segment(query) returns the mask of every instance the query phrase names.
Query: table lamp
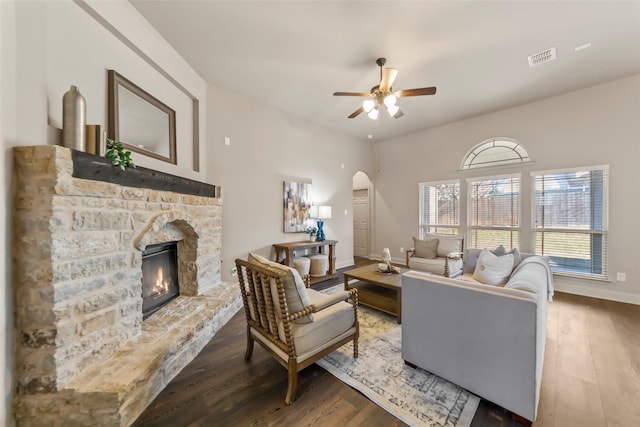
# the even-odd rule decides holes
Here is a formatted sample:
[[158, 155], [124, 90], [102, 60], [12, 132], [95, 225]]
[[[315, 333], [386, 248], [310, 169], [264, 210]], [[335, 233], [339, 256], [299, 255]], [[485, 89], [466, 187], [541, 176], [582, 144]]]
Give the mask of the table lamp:
[[325, 234], [323, 230], [324, 223], [324, 219], [331, 219], [331, 206], [310, 206], [310, 219], [317, 219], [317, 227], [318, 229], [316, 241], [325, 241]]

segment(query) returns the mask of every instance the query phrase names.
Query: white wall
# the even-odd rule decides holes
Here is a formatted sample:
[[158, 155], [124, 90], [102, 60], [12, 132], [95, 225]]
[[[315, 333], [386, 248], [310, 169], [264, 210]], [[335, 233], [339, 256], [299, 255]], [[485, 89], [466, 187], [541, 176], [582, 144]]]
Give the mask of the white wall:
[[[11, 407], [13, 354], [13, 294], [11, 284], [11, 199], [12, 147], [20, 145], [36, 145], [57, 142], [62, 116], [62, 96], [72, 84], [77, 85], [86, 98], [88, 122], [105, 125], [107, 97], [106, 70], [110, 68], [119, 71], [139, 85], [149, 84], [148, 91], [155, 95], [170, 93], [167, 104], [177, 103], [176, 113], [190, 120], [185, 102], [185, 91], [200, 100], [200, 154], [205, 157], [206, 125], [206, 84], [153, 28], [144, 20], [130, 3], [125, 1], [104, 2], [100, 1], [76, 2], [70, 1], [0, 1], [1, 55], [0, 163], [3, 167], [0, 177], [0, 198], [4, 206], [0, 212], [0, 233], [3, 237], [0, 271], [0, 363], [2, 400], [0, 404], [0, 425], [12, 425]], [[204, 160], [199, 173], [192, 170], [192, 160], [188, 158], [192, 148], [191, 129], [185, 135], [178, 133], [178, 151], [187, 155], [177, 166], [134, 154], [134, 160], [140, 165], [204, 181], [206, 173]], [[168, 84], [172, 79], [185, 89], [177, 90], [174, 83]]]
[[[402, 258], [398, 248], [410, 246], [418, 231], [418, 182], [459, 178], [464, 189], [466, 178], [473, 176], [486, 176], [512, 172], [522, 172], [521, 222], [522, 226], [521, 251], [531, 251], [530, 226], [531, 222], [530, 171], [536, 171], [606, 164], [610, 165], [609, 282], [571, 279], [556, 277], [557, 288], [572, 292], [630, 302], [640, 303], [640, 265], [637, 261], [639, 227], [637, 217], [640, 205], [637, 195], [640, 182], [640, 145], [637, 140], [640, 133], [640, 74], [630, 77], [517, 107], [434, 128], [427, 131], [392, 140], [377, 143], [375, 148], [378, 171], [375, 176], [376, 196], [376, 252], [380, 254], [383, 247], [391, 247], [393, 258]], [[535, 163], [524, 167], [495, 168], [483, 171], [459, 172], [460, 164], [467, 151], [478, 143], [492, 137], [512, 137], [524, 144]], [[616, 272], [626, 272], [627, 282], [615, 282]], [[461, 212], [464, 221], [466, 213]]]
[[[251, 99], [239, 96], [219, 87], [210, 86], [208, 92], [209, 104], [208, 127], [208, 180], [223, 187], [223, 255], [222, 280], [230, 280], [235, 258], [245, 258], [250, 251], [273, 257], [272, 247], [274, 243], [303, 240], [308, 236], [303, 233], [283, 233], [283, 180], [312, 181], [314, 203], [332, 206], [332, 218], [325, 221], [326, 238], [339, 241], [336, 247], [336, 267], [340, 268], [353, 264], [353, 240], [352, 177], [359, 169], [371, 174], [372, 152], [370, 143], [353, 139], [316, 126], [312, 123], [275, 110]], [[232, 145], [224, 146], [224, 136], [230, 137]]]
[[[11, 3], [1, 2], [0, 7], [0, 118], [0, 137], [3, 143], [6, 139], [12, 139], [15, 131], [15, 113], [13, 109], [15, 105], [15, 91], [12, 87], [15, 80], [15, 68], [7, 64], [15, 64], [15, 9]], [[5, 238], [0, 249], [0, 323], [0, 331], [5, 331], [0, 339], [0, 423], [7, 424], [7, 409], [11, 401], [11, 365], [12, 359], [9, 353], [13, 347], [7, 343], [13, 338], [11, 325], [12, 313], [12, 301], [9, 284], [10, 280], [10, 264], [9, 239]], [[0, 162], [2, 169], [0, 191], [0, 202], [5, 206], [10, 206], [10, 176], [11, 170], [10, 163], [11, 157], [7, 155], [8, 148], [3, 144], [0, 150]], [[10, 229], [9, 216], [6, 209], [0, 209], [0, 233], [5, 237]]]
[[[131, 155], [137, 165], [203, 181], [206, 174], [203, 170], [197, 172], [193, 170], [193, 127], [192, 122], [193, 106], [191, 95], [201, 100], [201, 136], [205, 139], [206, 95], [206, 84], [136, 10], [128, 1], [89, 1], [78, 4], [68, 1], [46, 2], [46, 37], [45, 41], [46, 69], [47, 112], [49, 125], [57, 129], [62, 128], [62, 97], [71, 85], [76, 85], [85, 98], [87, 106], [87, 123], [100, 124], [106, 129], [107, 121], [107, 70], [113, 69], [176, 111], [177, 165], [172, 164], [136, 153]], [[50, 137], [48, 143], [59, 142]]]

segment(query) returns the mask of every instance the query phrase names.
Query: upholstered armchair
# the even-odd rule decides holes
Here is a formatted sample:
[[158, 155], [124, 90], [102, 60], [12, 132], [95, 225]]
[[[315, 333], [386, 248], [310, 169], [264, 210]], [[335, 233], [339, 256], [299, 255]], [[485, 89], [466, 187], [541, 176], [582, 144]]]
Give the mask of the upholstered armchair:
[[290, 267], [274, 262], [255, 254], [249, 254], [248, 262], [237, 258], [236, 263], [247, 325], [247, 345], [244, 360], [250, 360], [255, 340], [284, 367], [288, 370], [288, 387], [284, 403], [290, 404], [295, 400], [298, 372], [348, 342], [352, 340], [354, 358], [358, 358], [358, 338], [359, 334], [358, 313], [358, 297], [357, 290], [344, 291], [331, 295], [325, 295], [309, 288], [308, 276], [305, 284], [297, 271]]
[[414, 237], [414, 247], [406, 250], [406, 267], [415, 270], [423, 271], [451, 278], [461, 275], [463, 271], [463, 261], [464, 239], [463, 235], [450, 235], [426, 233], [424, 241]]

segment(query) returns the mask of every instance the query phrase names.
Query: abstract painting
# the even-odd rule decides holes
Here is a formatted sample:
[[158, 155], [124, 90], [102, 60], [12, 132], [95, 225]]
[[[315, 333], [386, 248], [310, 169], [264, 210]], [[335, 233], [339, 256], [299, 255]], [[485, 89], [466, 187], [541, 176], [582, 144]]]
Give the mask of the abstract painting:
[[306, 221], [309, 217], [309, 209], [312, 202], [311, 197], [312, 183], [284, 181], [284, 232], [304, 232], [306, 227]]

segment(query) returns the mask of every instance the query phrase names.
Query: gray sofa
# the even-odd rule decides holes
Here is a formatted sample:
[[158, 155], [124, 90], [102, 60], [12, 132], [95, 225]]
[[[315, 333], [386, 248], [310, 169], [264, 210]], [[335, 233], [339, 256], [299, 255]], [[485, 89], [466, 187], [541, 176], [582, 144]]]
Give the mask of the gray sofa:
[[553, 296], [552, 278], [547, 258], [522, 253], [522, 261], [513, 271], [507, 283], [503, 287], [480, 284], [471, 279], [480, 250], [468, 249], [465, 253], [465, 274], [456, 279], [446, 278], [415, 271], [406, 272], [402, 278], [402, 356], [407, 363], [424, 369], [450, 381], [530, 421], [535, 420], [539, 400], [546, 334], [547, 300]]

